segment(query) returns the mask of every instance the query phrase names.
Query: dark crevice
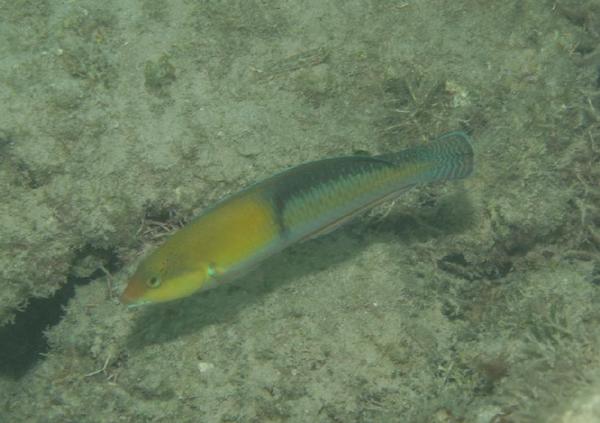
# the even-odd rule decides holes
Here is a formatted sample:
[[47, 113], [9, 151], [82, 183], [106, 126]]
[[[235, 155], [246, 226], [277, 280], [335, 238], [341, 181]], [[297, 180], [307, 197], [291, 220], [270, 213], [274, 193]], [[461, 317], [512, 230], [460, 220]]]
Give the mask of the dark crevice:
[[[30, 300], [28, 306], [22, 311], [16, 314], [14, 324], [10, 324], [0, 327], [0, 377], [4, 376], [16, 380], [21, 378], [48, 352], [49, 348], [44, 332], [49, 328], [59, 323], [64, 313], [64, 308], [75, 292], [75, 286], [84, 285], [103, 275], [103, 270], [97, 269], [86, 277], [78, 277], [70, 275], [67, 279], [67, 283], [50, 298], [35, 298]], [[115, 252], [111, 250], [101, 249], [86, 246], [80, 250], [75, 259], [75, 263], [90, 255], [94, 255], [100, 259], [107, 270], [112, 272], [119, 268], [121, 264]]]

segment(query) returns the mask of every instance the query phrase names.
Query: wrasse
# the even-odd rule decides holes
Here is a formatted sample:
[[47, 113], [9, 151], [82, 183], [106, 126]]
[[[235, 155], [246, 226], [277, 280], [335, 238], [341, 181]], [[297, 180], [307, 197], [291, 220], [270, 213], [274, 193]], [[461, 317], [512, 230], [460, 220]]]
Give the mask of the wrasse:
[[430, 144], [379, 156], [354, 156], [326, 159], [307, 163], [284, 171], [251, 186], [223, 200], [202, 213], [174, 234], [140, 263], [122, 295], [121, 302], [132, 305], [168, 301], [188, 296], [197, 291], [240, 276], [268, 257], [299, 241], [316, 237], [332, 230], [364, 211], [378, 204], [395, 198], [415, 185], [468, 177], [473, 169], [473, 151], [467, 135], [462, 132], [452, 132], [442, 136]]

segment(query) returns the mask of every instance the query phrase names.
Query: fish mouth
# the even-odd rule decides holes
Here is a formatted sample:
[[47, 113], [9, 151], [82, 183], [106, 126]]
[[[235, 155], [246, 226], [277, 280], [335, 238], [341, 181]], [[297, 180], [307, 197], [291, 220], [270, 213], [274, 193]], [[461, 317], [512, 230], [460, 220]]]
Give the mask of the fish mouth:
[[130, 296], [127, 289], [121, 294], [120, 298], [120, 302], [125, 305], [129, 308], [134, 308], [149, 304], [151, 303], [151, 301], [137, 297]]
[[127, 305], [135, 305], [141, 303], [145, 303], [149, 302], [143, 299], [143, 295], [145, 290], [136, 283], [130, 282], [122, 293], [120, 297], [120, 303]]

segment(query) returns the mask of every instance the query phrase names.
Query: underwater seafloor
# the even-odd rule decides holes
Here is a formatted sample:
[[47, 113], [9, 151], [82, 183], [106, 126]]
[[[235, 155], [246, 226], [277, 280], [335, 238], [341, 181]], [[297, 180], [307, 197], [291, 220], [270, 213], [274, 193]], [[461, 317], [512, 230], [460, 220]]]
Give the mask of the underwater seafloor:
[[[600, 422], [600, 4], [599, 0], [315, 1], [65, 1], [1, 0], [0, 13], [0, 422]], [[172, 303], [128, 309], [117, 298], [142, 255], [201, 209], [252, 182], [298, 163], [331, 156], [396, 151], [458, 128], [473, 136], [477, 164], [473, 176], [464, 181], [420, 187], [323, 238], [294, 246], [235, 283]]]

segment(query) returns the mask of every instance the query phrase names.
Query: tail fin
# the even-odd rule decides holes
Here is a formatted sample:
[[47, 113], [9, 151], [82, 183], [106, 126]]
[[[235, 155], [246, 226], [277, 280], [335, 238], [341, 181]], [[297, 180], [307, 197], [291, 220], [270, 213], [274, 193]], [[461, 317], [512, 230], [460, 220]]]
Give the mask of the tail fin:
[[431, 171], [426, 175], [422, 175], [425, 180], [421, 182], [429, 181], [459, 179], [468, 177], [472, 173], [473, 167], [473, 150], [470, 142], [470, 138], [466, 133], [459, 131], [445, 133], [430, 144], [409, 149], [396, 153], [382, 155], [376, 157], [384, 160], [389, 161], [397, 165], [404, 165], [417, 162], [433, 162], [434, 165]]
[[458, 131], [445, 134], [441, 136], [428, 147], [432, 156], [432, 160], [438, 163], [437, 179], [459, 179], [468, 177], [473, 172], [473, 165], [474, 155], [469, 136], [463, 132]]

